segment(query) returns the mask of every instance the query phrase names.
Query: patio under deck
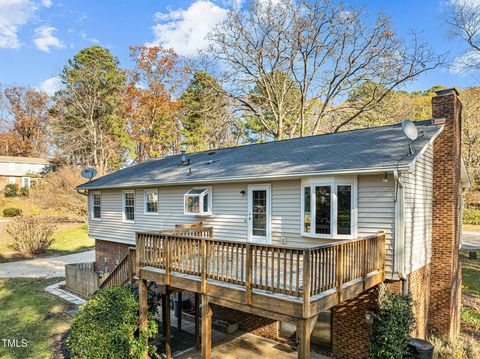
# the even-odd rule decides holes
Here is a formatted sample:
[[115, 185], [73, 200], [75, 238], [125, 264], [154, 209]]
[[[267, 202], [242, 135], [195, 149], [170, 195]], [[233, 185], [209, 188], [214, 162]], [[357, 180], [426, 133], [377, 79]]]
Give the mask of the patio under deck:
[[[165, 293], [184, 290], [193, 292], [202, 299], [202, 358], [210, 358], [211, 348], [211, 303], [276, 320], [296, 323], [300, 343], [298, 351], [298, 358], [310, 358], [310, 335], [319, 313], [356, 296], [382, 282], [384, 278], [385, 248], [385, 233], [372, 236], [313, 247], [301, 248], [218, 240], [212, 238], [213, 229], [204, 227], [151, 233], [137, 233], [136, 244], [136, 273], [139, 279], [141, 323], [146, 323], [146, 291], [147, 281], [153, 281], [163, 286]], [[169, 353], [167, 342], [167, 358]]]

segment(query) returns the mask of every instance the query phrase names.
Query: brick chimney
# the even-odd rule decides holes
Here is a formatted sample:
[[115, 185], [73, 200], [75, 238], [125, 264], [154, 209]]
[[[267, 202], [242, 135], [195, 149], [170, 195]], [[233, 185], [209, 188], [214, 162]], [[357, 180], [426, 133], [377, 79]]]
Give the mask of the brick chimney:
[[437, 123], [444, 122], [444, 129], [434, 142], [434, 159], [432, 244], [431, 283], [429, 314], [429, 328], [432, 333], [444, 337], [453, 338], [458, 335], [460, 327], [461, 287], [461, 272], [459, 260], [460, 230], [461, 211], [460, 204], [461, 192], [460, 183], [461, 149], [461, 117], [462, 105], [459, 99], [459, 92], [455, 89], [438, 90], [432, 100], [432, 118], [438, 119]]

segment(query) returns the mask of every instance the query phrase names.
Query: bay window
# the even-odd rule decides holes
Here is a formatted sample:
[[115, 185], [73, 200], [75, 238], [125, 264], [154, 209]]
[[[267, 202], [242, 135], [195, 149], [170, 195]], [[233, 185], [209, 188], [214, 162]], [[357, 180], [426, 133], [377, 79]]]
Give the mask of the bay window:
[[356, 234], [356, 199], [354, 194], [356, 193], [356, 179], [334, 178], [326, 179], [313, 179], [302, 182], [302, 235], [321, 238], [354, 238]]
[[201, 188], [194, 188], [187, 192], [184, 196], [184, 214], [203, 215], [211, 215], [212, 211], [212, 202], [211, 187], [205, 187]]

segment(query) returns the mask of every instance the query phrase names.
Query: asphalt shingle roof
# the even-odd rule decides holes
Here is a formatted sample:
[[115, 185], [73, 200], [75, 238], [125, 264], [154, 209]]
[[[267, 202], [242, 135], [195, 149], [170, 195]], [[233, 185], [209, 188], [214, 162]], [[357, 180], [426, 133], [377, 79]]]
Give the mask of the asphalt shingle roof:
[[[181, 164], [181, 155], [168, 156], [163, 158], [150, 160], [106, 175], [79, 186], [80, 189], [118, 188], [139, 187], [154, 185], [186, 184], [259, 178], [269, 178], [347, 172], [364, 172], [378, 169], [379, 171], [397, 168], [405, 168], [414, 160], [415, 156], [408, 156], [408, 141], [403, 134], [400, 124], [394, 125], [286, 140], [186, 154], [191, 163], [186, 166]], [[416, 122], [420, 137], [411, 145], [417, 155], [441, 129], [443, 125], [435, 125], [428, 121]]]

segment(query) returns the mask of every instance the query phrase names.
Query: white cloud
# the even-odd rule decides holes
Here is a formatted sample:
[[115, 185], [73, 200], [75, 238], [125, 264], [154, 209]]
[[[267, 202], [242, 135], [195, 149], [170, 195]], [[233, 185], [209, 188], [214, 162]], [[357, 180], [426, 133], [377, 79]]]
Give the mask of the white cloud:
[[160, 22], [153, 27], [154, 40], [148, 44], [149, 46], [161, 45], [168, 48], [172, 48], [180, 55], [188, 56], [193, 55], [199, 50], [206, 48], [209, 45], [206, 36], [211, 29], [217, 24], [224, 20], [228, 12], [228, 9], [223, 8], [207, 0], [197, 0], [186, 9], [178, 9], [174, 10], [170, 9], [165, 13], [159, 12], [155, 14], [155, 19]]
[[35, 36], [33, 40], [34, 43], [39, 50], [46, 52], [50, 52], [50, 48], [63, 48], [64, 44], [53, 34], [58, 30], [54, 27], [50, 26], [41, 26], [35, 29]]
[[456, 58], [450, 68], [450, 72], [456, 74], [468, 73], [469, 72], [476, 69], [480, 69], [480, 52], [475, 50], [471, 50], [466, 53]]
[[83, 40], [96, 44], [99, 44], [100, 42], [99, 40], [93, 37], [89, 37], [84, 31], [82, 31], [79, 33], [79, 37]]
[[22, 44], [17, 35], [17, 32], [19, 28], [27, 23], [33, 16], [37, 9], [34, 3], [29, 0], [0, 0], [0, 48], [19, 48]]
[[48, 94], [50, 96], [54, 96], [55, 92], [61, 89], [62, 85], [61, 79], [58, 77], [51, 77], [42, 82], [38, 87], [38, 89]]
[[52, 0], [42, 0], [41, 2], [43, 6], [48, 8], [52, 6]]

